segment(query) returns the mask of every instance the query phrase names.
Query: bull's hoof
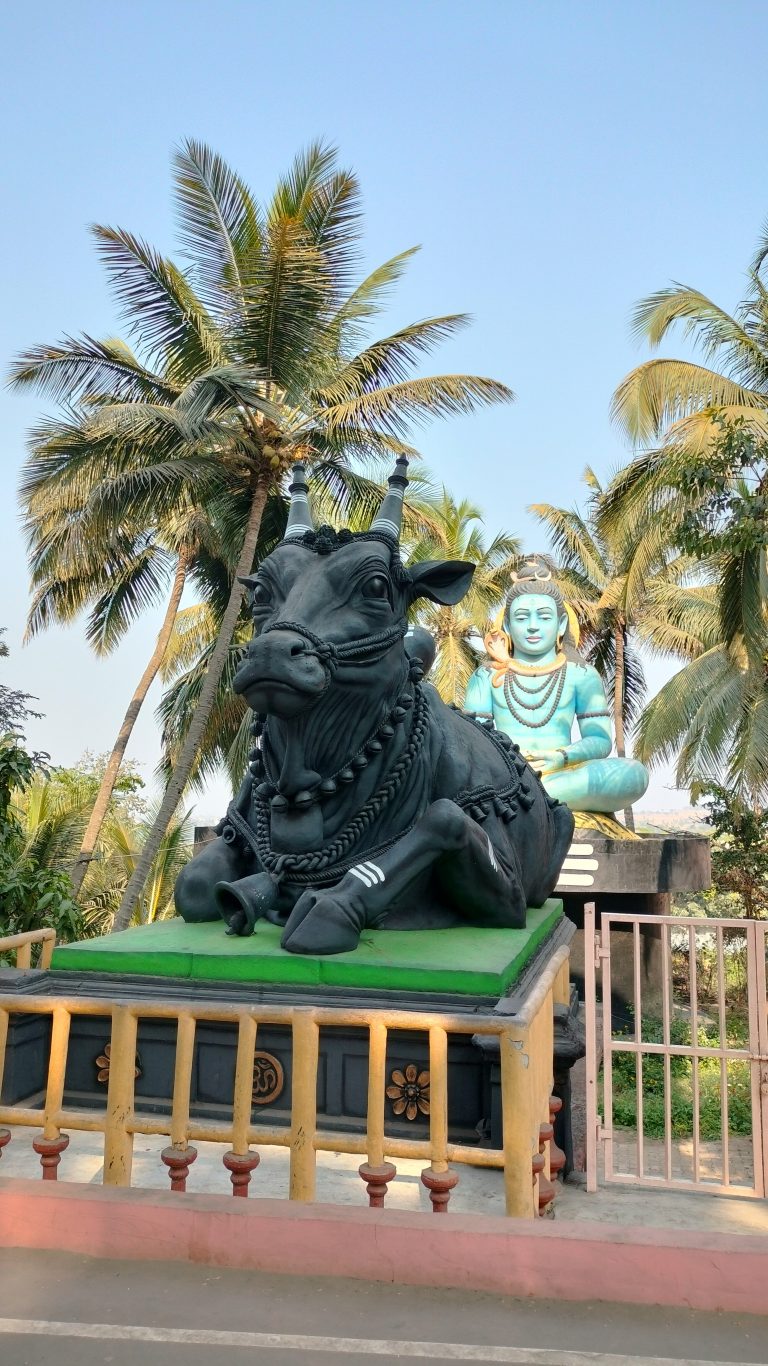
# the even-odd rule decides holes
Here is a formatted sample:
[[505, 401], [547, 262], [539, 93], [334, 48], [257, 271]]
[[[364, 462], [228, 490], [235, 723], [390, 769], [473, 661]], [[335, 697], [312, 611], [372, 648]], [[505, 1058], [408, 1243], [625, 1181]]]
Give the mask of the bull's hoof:
[[364, 918], [361, 911], [343, 897], [309, 891], [303, 893], [290, 916], [281, 940], [282, 947], [290, 952], [307, 955], [325, 955], [349, 952], [357, 947], [364, 924]]

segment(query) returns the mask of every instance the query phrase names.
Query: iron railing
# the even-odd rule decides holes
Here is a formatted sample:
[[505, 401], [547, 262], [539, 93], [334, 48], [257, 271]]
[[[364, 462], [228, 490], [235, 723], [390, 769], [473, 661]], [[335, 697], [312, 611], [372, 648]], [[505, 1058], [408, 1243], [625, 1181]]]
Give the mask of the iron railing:
[[[753, 920], [602, 913], [600, 931], [595, 931], [595, 907], [585, 906], [585, 985], [587, 1053], [587, 1189], [595, 1192], [601, 1173], [605, 1182], [764, 1197], [768, 1188], [768, 1007], [766, 1001], [766, 960], [768, 924]], [[624, 1003], [624, 1027], [617, 1027], [617, 998], [611, 973], [618, 942], [631, 979], [630, 1000]], [[733, 1111], [740, 1104], [740, 1128], [744, 1126], [745, 1090], [749, 1096], [749, 1160], [733, 1161]], [[634, 1074], [634, 1124], [630, 1127], [618, 1111], [618, 1068]], [[734, 966], [743, 965], [741, 1030], [732, 1027]], [[707, 1093], [709, 1136], [702, 1138], [702, 1076], [715, 1077], [717, 1094]], [[683, 1116], [679, 1114], [680, 1090], [674, 1079], [681, 1070], [690, 1081]], [[598, 1022], [597, 973], [601, 976], [602, 1024]], [[649, 1138], [647, 1131], [660, 1125], [664, 1136]], [[650, 1106], [655, 1106], [653, 1126], [649, 1121]], [[708, 978], [705, 988], [702, 978], [705, 963]]]

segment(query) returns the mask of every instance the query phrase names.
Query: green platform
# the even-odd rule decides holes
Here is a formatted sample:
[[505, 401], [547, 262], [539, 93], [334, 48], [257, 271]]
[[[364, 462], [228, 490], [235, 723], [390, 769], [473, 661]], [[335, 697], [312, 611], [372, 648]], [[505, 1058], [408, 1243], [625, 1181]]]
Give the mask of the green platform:
[[509, 990], [542, 942], [548, 938], [563, 914], [562, 901], [551, 899], [540, 908], [529, 910], [526, 929], [492, 929], [469, 927], [427, 931], [373, 931], [365, 933], [357, 949], [350, 953], [310, 958], [286, 952], [280, 946], [280, 928], [261, 921], [253, 937], [236, 939], [225, 934], [223, 922], [189, 925], [177, 918], [55, 948], [52, 964], [53, 970], [183, 978], [204, 981], [229, 981], [291, 985], [445, 992], [499, 997]]

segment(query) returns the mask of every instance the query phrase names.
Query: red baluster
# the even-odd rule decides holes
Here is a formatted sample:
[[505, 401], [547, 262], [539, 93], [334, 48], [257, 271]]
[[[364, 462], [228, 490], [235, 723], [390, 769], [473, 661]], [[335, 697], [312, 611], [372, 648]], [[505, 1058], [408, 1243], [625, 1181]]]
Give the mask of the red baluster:
[[175, 1192], [185, 1192], [187, 1179], [190, 1165], [196, 1160], [197, 1151], [191, 1144], [184, 1148], [169, 1146], [162, 1150], [161, 1159], [168, 1168], [171, 1181], [171, 1190]]
[[34, 1151], [39, 1154], [42, 1168], [42, 1180], [57, 1181], [57, 1169], [61, 1159], [61, 1153], [68, 1147], [70, 1140], [68, 1135], [61, 1133], [58, 1138], [47, 1139], [42, 1133], [34, 1138], [32, 1144]]
[[549, 1100], [549, 1114], [553, 1129], [553, 1137], [550, 1144], [550, 1151], [549, 1164], [551, 1176], [556, 1176], [562, 1171], [566, 1164], [566, 1154], [557, 1144], [554, 1137], [554, 1121], [562, 1109], [563, 1103], [562, 1098], [552, 1095]]
[[421, 1181], [428, 1190], [434, 1213], [446, 1213], [451, 1190], [458, 1184], [459, 1176], [449, 1169], [442, 1172], [436, 1172], [431, 1165], [421, 1172]]
[[378, 1208], [383, 1208], [389, 1182], [396, 1176], [396, 1168], [393, 1164], [385, 1162], [377, 1166], [372, 1166], [365, 1162], [358, 1168], [361, 1179], [367, 1183], [366, 1188], [369, 1199], [369, 1207]]
[[229, 1172], [233, 1190], [233, 1196], [242, 1197], [247, 1197], [252, 1172], [257, 1168], [260, 1162], [260, 1154], [256, 1151], [249, 1150], [246, 1154], [238, 1154], [233, 1151], [228, 1151], [223, 1158], [223, 1163]]
[[539, 1213], [542, 1214], [554, 1201], [556, 1193], [554, 1185], [545, 1174], [544, 1169], [545, 1163], [545, 1148], [547, 1143], [551, 1142], [554, 1132], [552, 1123], [542, 1123], [539, 1129], [539, 1152], [542, 1159], [542, 1168], [539, 1175], [538, 1200], [539, 1206]]

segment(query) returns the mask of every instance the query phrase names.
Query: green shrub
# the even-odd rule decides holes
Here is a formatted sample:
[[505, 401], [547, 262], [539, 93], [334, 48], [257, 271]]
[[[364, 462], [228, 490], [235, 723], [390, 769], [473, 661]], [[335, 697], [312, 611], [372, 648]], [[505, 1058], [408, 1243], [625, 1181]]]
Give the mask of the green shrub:
[[[670, 1057], [670, 1116], [672, 1138], [692, 1138], [694, 1118], [693, 1093], [693, 1058], [678, 1055]], [[721, 1082], [720, 1059], [704, 1058], [698, 1062], [699, 1094], [699, 1137], [704, 1140], [720, 1140], [722, 1129]], [[612, 1061], [613, 1124], [622, 1127], [637, 1129], [636, 1054], [617, 1050]], [[646, 1137], [661, 1138], [665, 1137], [664, 1091], [664, 1060], [662, 1056], [643, 1054], [642, 1059], [643, 1130]], [[731, 1135], [751, 1135], [752, 1127], [750, 1068], [747, 1060], [727, 1062], [728, 1130]], [[748, 1037], [747, 1021], [742, 1015], [731, 1014], [726, 1018], [726, 1044], [730, 1047], [743, 1047]], [[697, 1038], [700, 1047], [719, 1047], [719, 1024], [704, 1020], [698, 1027]], [[670, 1023], [670, 1042], [679, 1045], [691, 1045], [691, 1025], [689, 1021], [676, 1019]], [[649, 1043], [663, 1042], [663, 1026], [661, 1020], [643, 1020], [642, 1041]]]

